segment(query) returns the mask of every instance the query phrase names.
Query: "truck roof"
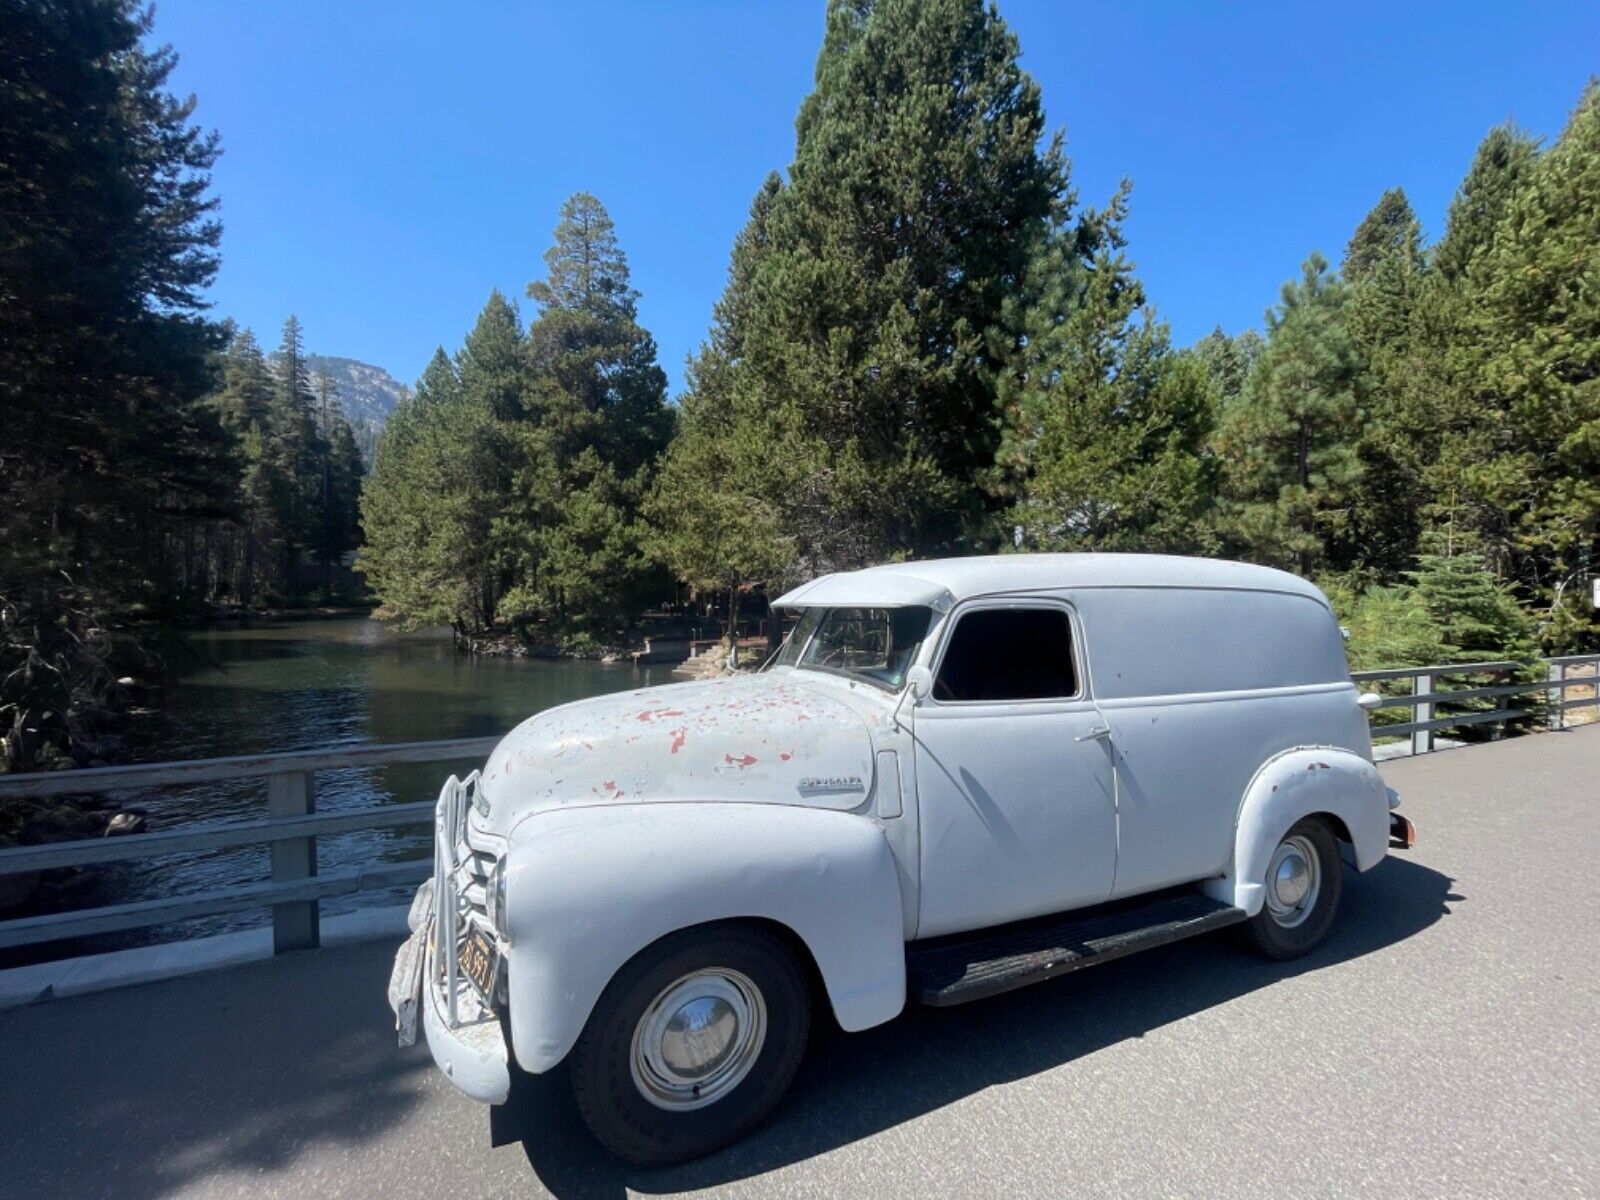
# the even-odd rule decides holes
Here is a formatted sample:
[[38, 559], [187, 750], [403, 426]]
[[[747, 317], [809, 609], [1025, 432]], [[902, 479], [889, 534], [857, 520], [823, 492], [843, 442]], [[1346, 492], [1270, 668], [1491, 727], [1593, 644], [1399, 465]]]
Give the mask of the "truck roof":
[[940, 612], [965, 599], [1000, 593], [1070, 588], [1147, 587], [1269, 591], [1304, 596], [1326, 605], [1322, 592], [1306, 580], [1276, 569], [1234, 561], [1181, 556], [1113, 553], [1021, 553], [905, 562], [825, 575], [795, 588], [773, 601], [773, 607], [791, 608], [849, 606], [929, 606]]

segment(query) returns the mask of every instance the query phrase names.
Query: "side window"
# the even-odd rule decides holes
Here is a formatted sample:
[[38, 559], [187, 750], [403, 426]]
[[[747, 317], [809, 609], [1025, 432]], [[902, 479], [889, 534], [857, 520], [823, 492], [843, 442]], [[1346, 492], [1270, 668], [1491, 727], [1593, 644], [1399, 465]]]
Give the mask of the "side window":
[[1053, 608], [980, 609], [961, 616], [953, 632], [933, 687], [934, 698], [945, 701], [1001, 701], [1073, 697], [1078, 691], [1069, 618], [1063, 609]]

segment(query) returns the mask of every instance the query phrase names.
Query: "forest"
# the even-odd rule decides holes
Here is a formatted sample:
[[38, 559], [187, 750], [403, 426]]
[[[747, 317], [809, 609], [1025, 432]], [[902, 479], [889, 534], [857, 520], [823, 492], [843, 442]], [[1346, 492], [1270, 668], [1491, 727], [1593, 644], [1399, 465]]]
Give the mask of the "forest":
[[1153, 551], [1248, 558], [1315, 578], [1337, 603], [1364, 665], [1570, 650], [1596, 640], [1589, 597], [1600, 519], [1600, 93], [1587, 85], [1552, 145], [1509, 124], [1488, 130], [1431, 245], [1401, 187], [1379, 195], [1334, 264], [1310, 250], [1257, 329], [1176, 348], [1138, 277], [1125, 232], [1132, 186], [1092, 205], [1077, 196], [1060, 134], [1045, 129], [1039, 89], [1019, 64], [1020, 46], [994, 9], [966, 0], [830, 4], [814, 89], [798, 110], [794, 161], [762, 182], [731, 250], [726, 284], [681, 396], [669, 403], [616, 234], [598, 198], [580, 193], [563, 209], [526, 329], [508, 299], [493, 294], [456, 355], [438, 351], [406, 412], [389, 427], [363, 498], [364, 563], [384, 612], [407, 624], [447, 624], [469, 634], [504, 626], [571, 645], [618, 640], [666, 573], [703, 591], [748, 592], [883, 560], [1015, 550]]
[[793, 160], [758, 183], [682, 395], [670, 396], [618, 234], [600, 199], [580, 191], [564, 204], [526, 304], [494, 291], [453, 352], [441, 347], [385, 429], [367, 479], [334, 391], [304, 368], [303, 332], [291, 317], [272, 363], [249, 332], [213, 318], [204, 295], [218, 268], [220, 226], [209, 174], [221, 144], [168, 89], [174, 51], [154, 47], [151, 15], [127, 0], [24, 5], [6, 17], [0, 99], [0, 730], [9, 767], [36, 765], [74, 745], [152, 623], [216, 605], [254, 607], [322, 594], [352, 549], [380, 614], [403, 627], [448, 626], [467, 644], [491, 632], [574, 653], [627, 644], [641, 614], [679, 590], [750, 598], [822, 572], [917, 556], [1048, 550], [1152, 551], [1246, 558], [1315, 578], [1336, 604], [1359, 665], [1567, 651], [1600, 644], [1589, 592], [1600, 541], [1600, 87], [1574, 80], [1574, 109], [1552, 141], [1508, 124], [1487, 131], [1431, 241], [1399, 186], [1376, 198], [1333, 262], [1309, 246], [1256, 328], [1177, 346], [1140, 281], [1126, 231], [1134, 189], [1083, 199], [1013, 32], [980, 0], [829, 0], [813, 90], [798, 107]]

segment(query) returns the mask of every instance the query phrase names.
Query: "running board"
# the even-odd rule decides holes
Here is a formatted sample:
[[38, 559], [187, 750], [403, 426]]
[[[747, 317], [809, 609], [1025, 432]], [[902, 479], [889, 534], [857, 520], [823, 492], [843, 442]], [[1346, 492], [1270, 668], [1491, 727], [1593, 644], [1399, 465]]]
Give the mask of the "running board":
[[991, 929], [910, 944], [906, 957], [911, 993], [925, 1005], [948, 1006], [988, 997], [1031, 983], [1247, 920], [1247, 913], [1187, 887]]

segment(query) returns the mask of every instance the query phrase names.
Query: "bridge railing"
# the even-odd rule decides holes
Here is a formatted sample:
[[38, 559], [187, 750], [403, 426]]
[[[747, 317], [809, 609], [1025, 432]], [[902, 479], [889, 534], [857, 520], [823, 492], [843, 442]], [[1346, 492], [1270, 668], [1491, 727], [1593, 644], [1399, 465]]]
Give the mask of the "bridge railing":
[[320, 899], [419, 882], [431, 871], [430, 859], [318, 873], [317, 836], [431, 823], [433, 801], [377, 805], [354, 810], [318, 813], [315, 809], [315, 781], [318, 771], [484, 758], [500, 739], [498, 737], [340, 747], [201, 760], [0, 776], [0, 800], [180, 786], [254, 778], [266, 779], [265, 819], [189, 823], [172, 829], [0, 850], [0, 875], [155, 857], [180, 852], [268, 845], [270, 854], [270, 880], [188, 894], [0, 921], [0, 949], [156, 926], [202, 917], [271, 908], [275, 951], [316, 947], [320, 940]]
[[[0, 921], [0, 950], [175, 923], [196, 918], [271, 908], [275, 951], [316, 947], [320, 940], [320, 900], [422, 881], [432, 868], [429, 858], [320, 873], [317, 862], [318, 836], [429, 824], [433, 817], [433, 801], [385, 804], [336, 812], [316, 812], [316, 775], [322, 771], [486, 758], [499, 738], [486, 738], [339, 747], [191, 761], [0, 776], [0, 804], [9, 799], [88, 794], [260, 778], [267, 782], [263, 819], [197, 822], [145, 833], [0, 849], [0, 876], [101, 863], [152, 858], [175, 853], [266, 845], [270, 852], [270, 880], [186, 894]], [[1600, 653], [1547, 659], [1536, 666], [1544, 678], [1534, 682], [1512, 680], [1530, 665], [1509, 660], [1402, 667], [1353, 673], [1355, 682], [1387, 686], [1409, 681], [1409, 693], [1383, 697], [1377, 710], [1410, 709], [1408, 721], [1374, 724], [1375, 735], [1410, 736], [1414, 753], [1432, 751], [1436, 732], [1457, 727], [1528, 720], [1537, 709], [1511, 706], [1513, 697], [1542, 697], [1547, 724], [1564, 728], [1569, 712], [1600, 704]], [[1492, 700], [1488, 710], [1440, 712]], [[1442, 681], [1465, 679], [1473, 686], [1443, 689]], [[1595, 688], [1594, 696], [1569, 697], [1573, 688]]]
[[[1501, 660], [1389, 668], [1351, 673], [1357, 684], [1375, 683], [1379, 689], [1409, 683], [1409, 692], [1383, 696], [1374, 712], [1409, 708], [1409, 721], [1372, 723], [1374, 736], [1410, 738], [1412, 754], [1431, 752], [1437, 732], [1477, 725], [1530, 721], [1542, 712], [1549, 728], [1565, 728], [1568, 712], [1600, 704], [1600, 653], [1548, 658], [1532, 664], [1513, 660]], [[1595, 696], [1573, 697], [1567, 693], [1574, 688], [1597, 689]], [[1533, 680], [1515, 678], [1531, 672], [1543, 677]], [[1463, 680], [1468, 686], [1444, 686]]]

